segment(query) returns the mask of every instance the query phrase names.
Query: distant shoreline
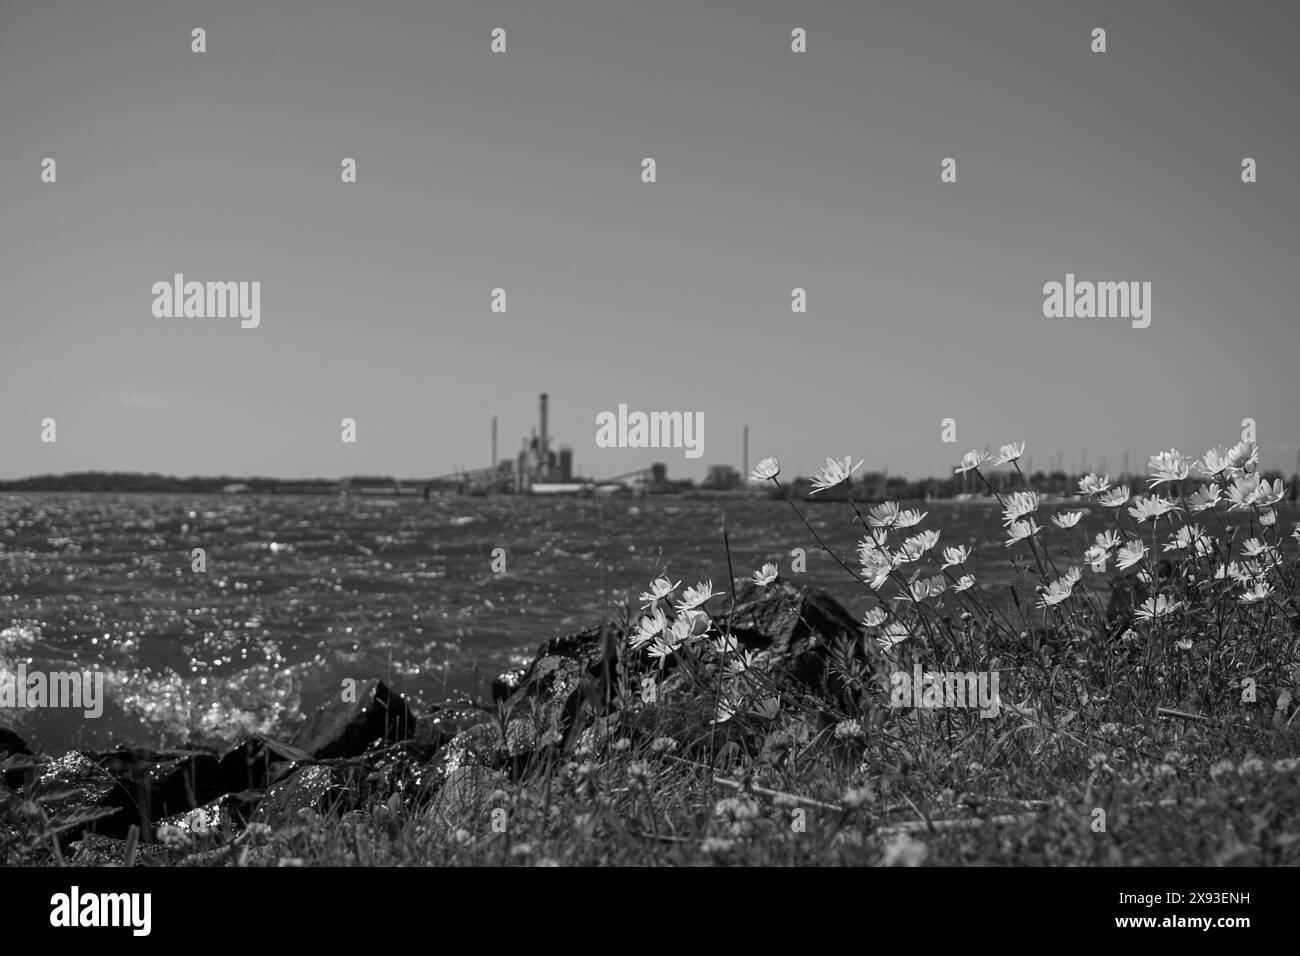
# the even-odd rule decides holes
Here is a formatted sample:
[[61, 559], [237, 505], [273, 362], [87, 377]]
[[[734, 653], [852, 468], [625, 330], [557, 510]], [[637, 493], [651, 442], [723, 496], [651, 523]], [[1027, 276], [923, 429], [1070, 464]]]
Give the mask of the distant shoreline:
[[[424, 498], [452, 496], [520, 496], [518, 491], [488, 490], [470, 480], [428, 479], [399, 479], [389, 476], [348, 476], [337, 479], [284, 479], [264, 477], [202, 476], [183, 478], [152, 473], [104, 472], [77, 472], [0, 481], [0, 495], [23, 493], [139, 494], [193, 494], [243, 496], [294, 496], [384, 498]], [[872, 504], [888, 500], [956, 504], [983, 504], [998, 500], [983, 487], [978, 494], [959, 476], [906, 479], [883, 472], [866, 472], [850, 489], [858, 504]], [[768, 481], [719, 487], [687, 479], [613, 490], [615, 496], [738, 499], [783, 498]], [[1080, 474], [1034, 472], [1026, 478], [1046, 503], [1076, 501]], [[785, 494], [804, 503], [844, 502], [843, 489], [827, 494], [814, 493], [812, 480], [799, 475], [782, 481]], [[1262, 478], [1281, 481], [1289, 487], [1288, 501], [1296, 502], [1300, 477], [1272, 469], [1261, 473]], [[1017, 476], [995, 473], [988, 476], [996, 490], [1010, 491]], [[1140, 494], [1147, 483], [1141, 475], [1114, 476], [1113, 484], [1128, 484]], [[589, 485], [598, 495], [609, 492], [608, 486]]]

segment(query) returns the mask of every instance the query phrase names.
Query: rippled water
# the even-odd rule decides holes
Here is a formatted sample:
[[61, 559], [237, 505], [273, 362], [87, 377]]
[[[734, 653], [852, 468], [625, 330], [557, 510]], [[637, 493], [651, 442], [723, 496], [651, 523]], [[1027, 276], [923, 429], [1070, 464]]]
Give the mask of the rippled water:
[[[868, 606], [844, 571], [819, 550], [787, 503], [762, 499], [651, 498], [567, 499], [509, 497], [364, 498], [34, 494], [0, 496], [0, 668], [93, 669], [106, 673], [110, 705], [101, 719], [89, 721], [76, 711], [0, 711], [0, 719], [47, 746], [104, 746], [112, 740], [154, 745], [227, 740], [243, 730], [281, 731], [302, 710], [338, 688], [341, 678], [380, 676], [427, 701], [458, 692], [484, 693], [495, 672], [523, 661], [540, 641], [615, 614], [612, 605], [637, 595], [666, 564], [675, 580], [711, 579], [722, 590], [728, 575], [721, 530], [725, 512], [736, 575], [747, 575], [764, 561], [777, 561], [786, 576], [827, 587], [856, 613]], [[943, 546], [964, 543], [980, 548], [987, 583], [1010, 578], [996, 511], [988, 505], [941, 503], [922, 526], [941, 529]], [[821, 504], [807, 509], [813, 525], [832, 547], [851, 558], [860, 531], [844, 506]], [[790, 549], [807, 548], [807, 573], [790, 575]], [[206, 550], [207, 571], [191, 570], [194, 548]], [[506, 573], [492, 571], [494, 548], [505, 548]]]

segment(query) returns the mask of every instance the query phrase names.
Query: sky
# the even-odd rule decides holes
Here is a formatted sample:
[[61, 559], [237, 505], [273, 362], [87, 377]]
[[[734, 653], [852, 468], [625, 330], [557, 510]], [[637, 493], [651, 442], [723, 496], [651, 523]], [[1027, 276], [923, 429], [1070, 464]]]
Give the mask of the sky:
[[[652, 2], [124, 2], [0, 1], [0, 479], [87, 469], [301, 477], [373, 473], [419, 478], [489, 464], [491, 414], [499, 415], [501, 455], [512, 455], [537, 422], [537, 393], [550, 394], [550, 431], [587, 476], [604, 477], [665, 461], [670, 477], [702, 477], [708, 464], [742, 464], [741, 429], [750, 426], [750, 462], [774, 454], [790, 472], [810, 473], [830, 454], [909, 476], [947, 473], [966, 449], [1025, 440], [1035, 467], [1144, 457], [1173, 446], [1191, 454], [1241, 438], [1243, 417], [1255, 419], [1263, 466], [1292, 470], [1300, 442], [1297, 305], [1297, 5], [1259, 2]], [[260, 281], [260, 325], [241, 329], [238, 319], [155, 317], [153, 285], [180, 272], [190, 281]], [[1151, 282], [1151, 321], [1044, 318], [1044, 285], [1081, 280]], [[596, 416], [619, 408], [704, 415], [704, 450], [598, 448]], [[1242, 158], [1256, 159], [1258, 182], [1242, 183]], [[341, 182], [342, 158], [357, 160], [357, 182]], [[791, 312], [793, 288], [806, 289], [807, 313]], [[807, 52], [791, 51], [792, 29], [806, 29]], [[1106, 53], [1091, 52], [1093, 28], [1106, 29]], [[491, 52], [492, 29], [506, 30], [506, 53]], [[356, 443], [342, 442], [341, 419], [356, 420]], [[496, 287], [508, 294], [505, 314], [489, 310]], [[44, 158], [56, 160], [57, 182], [41, 182]], [[941, 182], [943, 159], [956, 159], [956, 182]], [[193, 28], [206, 29], [206, 52], [191, 50]], [[643, 158], [656, 160], [656, 182], [642, 182]], [[56, 442], [41, 441], [45, 418], [56, 420]], [[955, 420], [956, 443], [943, 442], [943, 419]]]

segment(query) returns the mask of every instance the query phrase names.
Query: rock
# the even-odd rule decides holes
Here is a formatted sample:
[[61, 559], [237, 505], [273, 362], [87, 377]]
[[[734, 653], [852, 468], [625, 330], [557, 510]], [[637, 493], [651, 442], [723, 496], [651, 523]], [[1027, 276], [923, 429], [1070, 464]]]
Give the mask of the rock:
[[504, 773], [473, 764], [459, 767], [452, 771], [430, 806], [428, 816], [451, 826], [474, 823], [477, 815], [488, 809], [491, 794], [506, 784]]
[[499, 674], [492, 682], [491, 691], [493, 702], [506, 701], [519, 687], [526, 673], [526, 668], [516, 668]]
[[425, 714], [420, 717], [413, 740], [417, 742], [439, 749], [459, 733], [473, 726], [494, 719], [493, 711], [470, 701], [457, 701], [432, 705]]
[[224, 792], [219, 779], [219, 760], [211, 751], [191, 750], [154, 751], [132, 748], [121, 748], [89, 755], [115, 778], [129, 800], [120, 804], [125, 811], [135, 810], [139, 817], [132, 821], [148, 831], [154, 820], [194, 809]]
[[595, 718], [590, 726], [584, 729], [578, 739], [574, 753], [579, 756], [584, 756], [604, 753], [611, 744], [623, 734], [625, 715], [623, 711], [614, 711], [609, 714]]
[[594, 702], [603, 702], [604, 694], [601, 678], [590, 676], [579, 660], [547, 654], [535, 660], [531, 666], [527, 677], [505, 703], [506, 712], [521, 711], [535, 703], [546, 709], [561, 712], [569, 711], [569, 717], [578, 704], [578, 692], [586, 685], [587, 695]]
[[263, 792], [259, 790], [247, 790], [236, 793], [226, 793], [192, 810], [157, 820], [155, 834], [164, 827], [172, 827], [194, 836], [203, 836], [207, 832], [237, 832], [245, 828], [263, 797]]
[[397, 794], [406, 806], [419, 806], [424, 804], [442, 781], [433, 762], [441, 747], [419, 741], [404, 741], [368, 762], [368, 772], [359, 786], [359, 797], [364, 806], [386, 805], [393, 795]]
[[[617, 625], [609, 622], [568, 635], [547, 640], [539, 648], [535, 660], [547, 657], [557, 657], [575, 660], [583, 666], [589, 676], [602, 679], [612, 679], [616, 668], [618, 642], [625, 636]], [[530, 677], [531, 667], [525, 669], [524, 684]]]
[[438, 715], [447, 729], [456, 731], [444, 741], [436, 765], [443, 779], [462, 766], [475, 765], [496, 769], [509, 767], [514, 773], [522, 770], [540, 748], [564, 743], [585, 702], [588, 706], [584, 719], [606, 712], [617, 671], [618, 642], [624, 638], [617, 625], [605, 624], [543, 642], [532, 662], [520, 672], [507, 672], [494, 681], [494, 698], [509, 716], [504, 734], [494, 712], [479, 709]]
[[313, 765], [298, 769], [270, 787], [258, 806], [250, 822], [267, 824], [274, 828], [303, 825], [303, 810], [312, 814], [351, 809], [352, 796], [345, 786], [342, 774], [329, 766]]
[[0, 757], [9, 754], [14, 755], [31, 756], [32, 752], [24, 741], [18, 734], [6, 727], [0, 725]]
[[233, 748], [221, 756], [218, 769], [218, 784], [220, 793], [230, 793], [245, 790], [263, 790], [301, 763], [311, 759], [311, 755], [300, 749], [283, 744], [260, 735], [253, 735], [242, 740]]
[[[798, 655], [809, 646], [824, 643], [838, 636], [860, 638], [862, 632], [855, 618], [824, 589], [807, 586], [799, 587], [779, 579], [768, 585], [761, 585], [746, 580], [737, 591], [735, 609], [729, 613], [722, 607], [712, 614], [719, 630], [724, 632], [728, 626], [736, 638], [750, 648], [770, 651], [775, 655]], [[729, 604], [729, 595], [723, 595], [724, 600]]]
[[416, 731], [416, 718], [403, 697], [393, 691], [382, 681], [372, 679], [356, 686], [356, 702], [346, 702], [336, 698], [322, 704], [293, 738], [292, 745], [319, 759], [354, 757], [363, 754], [371, 743], [377, 740], [392, 742], [410, 739]]
[[7, 767], [0, 776], [4, 786], [15, 791], [22, 786], [25, 779], [25, 770], [30, 767], [32, 762], [20, 759], [32, 756], [32, 752], [24, 741], [18, 734], [6, 727], [0, 726], [0, 763]]
[[524, 707], [536, 713], [540, 704], [542, 734], [552, 731], [563, 737], [585, 701], [596, 715], [606, 710], [617, 678], [618, 646], [626, 637], [616, 625], [608, 623], [544, 642], [505, 702], [506, 711], [517, 713]]
[[504, 733], [499, 723], [492, 721], [478, 724], [458, 734], [440, 751], [438, 762], [444, 779], [461, 766], [475, 765], [498, 769], [509, 766], [519, 771], [538, 747], [559, 742], [558, 735], [547, 736], [545, 730], [539, 735], [537, 726], [529, 716], [508, 720]]
[[67, 827], [63, 837], [70, 840], [89, 829], [115, 836], [125, 836], [130, 826], [139, 821], [140, 814], [129, 793], [112, 774], [89, 756], [74, 751], [43, 765], [32, 782], [23, 788], [22, 796], [37, 803], [49, 819], [49, 827]]
[[786, 581], [778, 579], [765, 587], [748, 580], [738, 588], [735, 609], [729, 611], [730, 595], [714, 597], [709, 609], [719, 632], [726, 633], [728, 628], [743, 648], [767, 652], [772, 662], [786, 667], [799, 682], [816, 688], [825, 684], [826, 656], [836, 640], [854, 641], [856, 653], [863, 654], [862, 630], [854, 617], [825, 590], [809, 586], [797, 587]]
[[[74, 857], [68, 862], [75, 866], [126, 866], [126, 851], [128, 844], [126, 840], [88, 833], [79, 840], [72, 843], [69, 848]], [[169, 866], [178, 862], [178, 854], [160, 844], [141, 844], [137, 843], [132, 866]]]
[[88, 830], [107, 836], [124, 837], [133, 823], [149, 832], [153, 820], [194, 808], [221, 793], [216, 781], [218, 763], [215, 754], [204, 751], [153, 751], [125, 748], [99, 753], [70, 753], [40, 766], [33, 781], [23, 790], [25, 796], [39, 803], [55, 827], [72, 824], [67, 833], [68, 839]]

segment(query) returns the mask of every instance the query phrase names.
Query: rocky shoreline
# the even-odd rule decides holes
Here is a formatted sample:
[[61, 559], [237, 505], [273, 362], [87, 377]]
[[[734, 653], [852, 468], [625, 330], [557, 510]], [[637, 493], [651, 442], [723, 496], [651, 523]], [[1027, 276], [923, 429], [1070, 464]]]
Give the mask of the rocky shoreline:
[[[449, 821], [456, 810], [545, 761], [601, 751], [617, 736], [633, 740], [663, 733], [666, 718], [676, 723], [678, 738], [732, 746], [733, 752], [762, 747], [762, 741], [743, 740], [727, 723], [713, 724], [716, 700], [691, 700], [689, 683], [679, 680], [672, 711], [619, 683], [628, 670], [646, 664], [641, 652], [628, 649], [628, 627], [607, 623], [543, 642], [528, 667], [500, 675], [492, 684], [492, 701], [445, 701], [422, 707], [377, 679], [365, 680], [317, 708], [285, 742], [254, 734], [224, 750], [180, 748], [161, 750], [122, 747], [54, 756], [36, 753], [15, 733], [0, 726], [0, 809], [0, 863], [16, 857], [28, 864], [66, 862], [87, 865], [215, 865], [234, 860], [241, 834], [256, 826], [272, 832], [298, 826], [315, 815], [425, 815]], [[831, 655], [853, 655], [867, 668], [874, 663], [856, 619], [824, 590], [778, 581], [764, 588], [747, 581], [736, 595], [714, 595], [707, 609], [715, 622], [757, 660], [790, 700], [812, 691], [835, 694]], [[167, 836], [220, 834], [222, 847], [197, 854], [180, 853]], [[661, 673], [664, 686], [678, 678], [671, 666]]]

